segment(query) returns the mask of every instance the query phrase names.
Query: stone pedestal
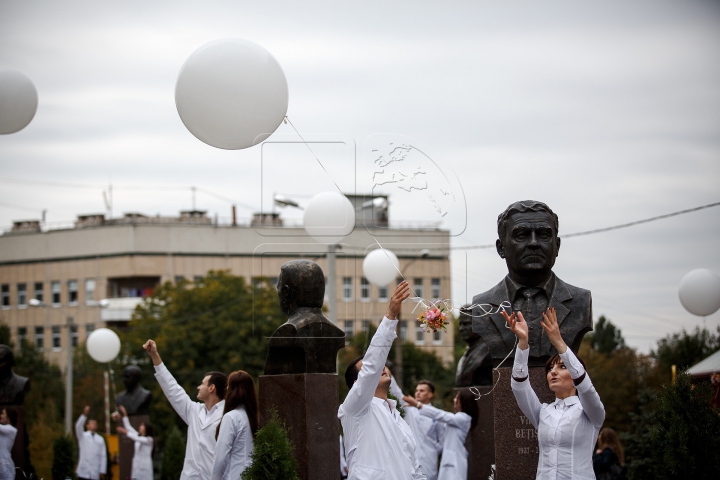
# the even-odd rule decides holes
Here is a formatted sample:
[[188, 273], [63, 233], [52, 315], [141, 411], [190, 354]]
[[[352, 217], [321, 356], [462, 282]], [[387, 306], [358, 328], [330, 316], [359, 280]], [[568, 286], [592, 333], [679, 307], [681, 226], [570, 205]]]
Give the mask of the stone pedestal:
[[[119, 435], [119, 480], [127, 480], [131, 478], [132, 461], [134, 454], [134, 442], [125, 435]], [[141, 423], [149, 423], [151, 418], [147, 415], [133, 415], [128, 417], [131, 424], [137, 431]], [[122, 426], [122, 422], [118, 425]]]
[[301, 480], [338, 480], [340, 470], [339, 450], [338, 389], [338, 376], [334, 374], [305, 373], [305, 374], [271, 375], [259, 376], [260, 427], [264, 426], [271, 418], [271, 411], [274, 407], [285, 424], [289, 439], [294, 448], [294, 455], [298, 465], [298, 475]]
[[[498, 382], [493, 393], [494, 417], [496, 480], [502, 480], [532, 478], [536, 476], [539, 454], [537, 431], [521, 411], [516, 402], [510, 383], [512, 369], [508, 367], [503, 367], [493, 372], [494, 382]], [[541, 403], [552, 403], [555, 399], [555, 394], [548, 388], [544, 367], [529, 367], [529, 380]]]
[[[483, 395], [478, 401], [478, 406], [479, 414], [477, 426], [469, 432], [465, 442], [465, 446], [468, 452], [468, 471], [467, 480], [487, 480], [491, 472], [491, 465], [495, 463], [494, 438], [493, 394], [485, 395], [493, 388], [490, 386], [475, 387]], [[472, 387], [460, 387], [453, 390], [455, 394], [462, 390], [468, 390]]]

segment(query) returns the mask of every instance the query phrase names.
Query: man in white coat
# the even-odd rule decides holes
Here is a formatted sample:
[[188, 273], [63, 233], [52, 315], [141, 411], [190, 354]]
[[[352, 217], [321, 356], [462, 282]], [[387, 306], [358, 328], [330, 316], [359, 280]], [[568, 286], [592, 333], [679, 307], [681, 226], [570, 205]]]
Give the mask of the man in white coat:
[[391, 377], [385, 363], [396, 334], [397, 317], [402, 303], [411, 294], [407, 282], [401, 282], [391, 298], [387, 314], [376, 331], [364, 356], [352, 361], [345, 373], [345, 379], [350, 390], [338, 412], [343, 429], [348, 468], [348, 480], [375, 480], [379, 479], [406, 480], [426, 480], [415, 455], [416, 444], [412, 431], [396, 409], [396, 402], [387, 398]]
[[107, 466], [106, 445], [103, 437], [97, 433], [97, 422], [93, 419], [88, 419], [90, 408], [89, 406], [85, 406], [82, 413], [75, 424], [75, 431], [77, 438], [79, 450], [79, 459], [76, 473], [79, 480], [98, 480], [107, 473]]
[[222, 417], [227, 379], [225, 375], [219, 372], [210, 372], [205, 375], [201, 384], [197, 387], [198, 393], [197, 397], [200, 402], [193, 402], [185, 391], [177, 382], [163, 363], [157, 349], [156, 343], [152, 340], [148, 340], [143, 347], [151, 358], [156, 371], [155, 375], [162, 389], [172, 406], [188, 426], [186, 451], [184, 464], [180, 480], [207, 480], [211, 478], [213, 466], [216, 441], [215, 438], [216, 428]]
[[[442, 451], [445, 426], [431, 417], [421, 416], [419, 410], [410, 406], [403, 399], [404, 394], [393, 377], [391, 381], [390, 392], [399, 399], [406, 412], [405, 419], [411, 428], [417, 442], [416, 454], [422, 470], [428, 480], [436, 480], [438, 476], [438, 458]], [[429, 380], [422, 380], [416, 385], [415, 400], [424, 405], [430, 405], [434, 396], [435, 386]]]

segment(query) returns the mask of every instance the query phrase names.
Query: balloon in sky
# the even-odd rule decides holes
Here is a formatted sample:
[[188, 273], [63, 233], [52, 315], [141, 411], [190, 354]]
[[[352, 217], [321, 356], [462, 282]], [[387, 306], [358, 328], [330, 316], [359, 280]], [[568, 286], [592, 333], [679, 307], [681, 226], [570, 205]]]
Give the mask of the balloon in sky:
[[36, 88], [30, 79], [22, 73], [12, 70], [4, 70], [0, 72], [0, 134], [10, 134], [18, 132], [27, 126], [33, 118], [36, 112], [38, 104], [38, 96]]
[[88, 338], [86, 344], [89, 355], [96, 361], [100, 363], [108, 363], [116, 358], [120, 350], [120, 340], [117, 334], [113, 331], [107, 328], [101, 328], [93, 331]]
[[353, 231], [355, 224], [355, 211], [350, 201], [343, 195], [338, 192], [331, 191], [318, 194], [311, 199], [305, 209], [303, 218], [305, 231], [320, 243], [329, 244], [336, 244]]
[[720, 276], [707, 269], [695, 269], [686, 274], [681, 280], [679, 288], [679, 297], [682, 304], [686, 310], [695, 315], [702, 316], [710, 315], [720, 309]]
[[176, 107], [182, 121], [190, 132], [203, 142], [221, 149], [243, 149], [260, 143], [276, 130], [286, 115], [288, 104], [288, 88], [286, 78], [279, 63], [266, 49], [252, 42], [241, 39], [222, 39], [205, 44], [190, 55], [181, 68], [177, 79], [175, 93]]
[[400, 275], [399, 268], [399, 262], [397, 256], [392, 252], [386, 249], [376, 249], [367, 254], [363, 262], [363, 268], [364, 276], [372, 283], [379, 286], [386, 286]]

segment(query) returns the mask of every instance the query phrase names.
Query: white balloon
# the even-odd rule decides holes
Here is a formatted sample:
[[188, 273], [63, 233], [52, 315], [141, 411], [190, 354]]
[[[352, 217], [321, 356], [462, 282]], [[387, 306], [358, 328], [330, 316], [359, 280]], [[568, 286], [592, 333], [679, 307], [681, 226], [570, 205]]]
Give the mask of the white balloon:
[[399, 274], [399, 261], [396, 255], [392, 252], [386, 249], [376, 249], [367, 254], [363, 263], [363, 268], [364, 276], [372, 283], [379, 286], [386, 286], [396, 278]]
[[205, 44], [190, 55], [181, 68], [177, 79], [175, 93], [176, 107], [182, 121], [190, 132], [203, 142], [221, 149], [240, 149], [250, 147], [263, 141], [277, 129], [287, 113], [288, 101], [288, 88], [286, 78], [279, 63], [266, 49], [252, 42], [241, 39], [222, 39]]
[[115, 359], [119, 353], [121, 344], [118, 335], [113, 331], [107, 328], [101, 328], [93, 331], [88, 338], [86, 343], [86, 347], [89, 354], [94, 360], [100, 363], [107, 363]]
[[720, 309], [720, 276], [707, 269], [697, 269], [689, 272], [681, 280], [679, 288], [679, 297], [682, 304], [686, 310], [695, 315], [702, 316], [710, 315]]
[[308, 234], [320, 243], [329, 244], [339, 243], [343, 238], [352, 232], [355, 226], [355, 211], [350, 201], [343, 195], [338, 192], [324, 192], [314, 196], [307, 205], [304, 212], [304, 227]]
[[38, 96], [36, 88], [30, 79], [22, 73], [12, 70], [0, 71], [0, 134], [10, 134], [18, 132], [27, 126], [33, 118], [36, 112], [38, 103]]

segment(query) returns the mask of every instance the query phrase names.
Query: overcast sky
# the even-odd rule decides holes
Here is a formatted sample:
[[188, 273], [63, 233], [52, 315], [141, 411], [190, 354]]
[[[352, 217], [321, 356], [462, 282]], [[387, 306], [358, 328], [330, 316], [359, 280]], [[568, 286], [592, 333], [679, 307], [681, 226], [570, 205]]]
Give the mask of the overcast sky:
[[[131, 211], [172, 216], [192, 206], [189, 186], [198, 186], [196, 206], [222, 218], [230, 215], [230, 202], [202, 192], [209, 191], [238, 203], [240, 218], [269, 205], [273, 191], [302, 200], [337, 183], [344, 189], [366, 189], [372, 146], [403, 143], [423, 151], [434, 163], [428, 191], [406, 194], [390, 190], [393, 221], [438, 222], [453, 233], [454, 246], [489, 244], [496, 240], [496, 216], [514, 201], [529, 198], [545, 201], [560, 217], [560, 234], [614, 225], [720, 201], [720, 3], [712, 1], [494, 2], [229, 2], [30, 2], [6, 0], [0, 3], [0, 69], [16, 69], [31, 77], [39, 92], [39, 107], [33, 122], [20, 133], [0, 136], [0, 225], [7, 228], [15, 219], [38, 218], [45, 208], [50, 226], [71, 222], [77, 214], [105, 211], [101, 190], [113, 182], [113, 214]], [[681, 277], [695, 267], [720, 271], [720, 206], [623, 230], [564, 240], [555, 269], [560, 279], [592, 291], [595, 315], [605, 314], [622, 330], [629, 344], [648, 352], [664, 334], [705, 324], [713, 330], [720, 322], [720, 312], [703, 320], [684, 311], [676, 294]], [[264, 46], [279, 60], [289, 82], [289, 118], [302, 134], [319, 142], [345, 142], [317, 147], [316, 152], [332, 175], [328, 178], [300, 144], [270, 145], [238, 151], [218, 150], [199, 141], [183, 126], [174, 104], [174, 84], [184, 60], [202, 44], [224, 37], [242, 37]], [[453, 254], [453, 301], [462, 302], [495, 285], [507, 271], [494, 249], [459, 251]], [[450, 187], [454, 197], [442, 219], [427, 205], [427, 193]], [[298, 141], [290, 125], [281, 125], [269, 142]], [[30, 182], [68, 182], [89, 188], [49, 186]], [[130, 190], [124, 186], [173, 187]], [[284, 215], [297, 218], [300, 212], [284, 211]]]

